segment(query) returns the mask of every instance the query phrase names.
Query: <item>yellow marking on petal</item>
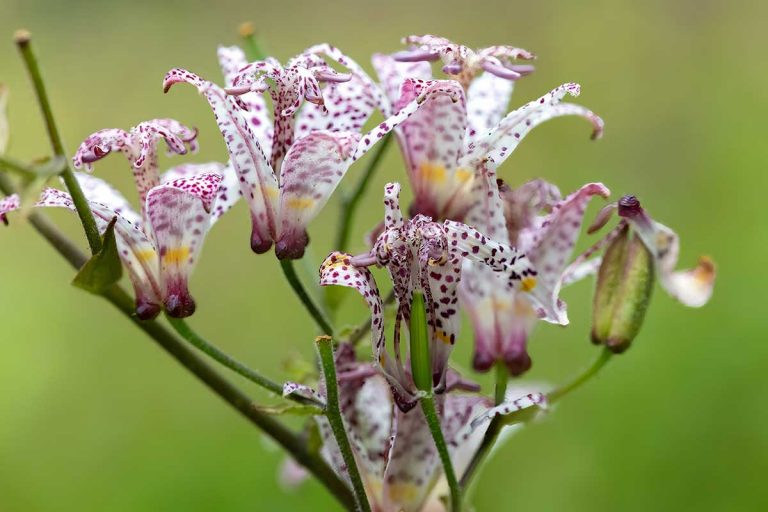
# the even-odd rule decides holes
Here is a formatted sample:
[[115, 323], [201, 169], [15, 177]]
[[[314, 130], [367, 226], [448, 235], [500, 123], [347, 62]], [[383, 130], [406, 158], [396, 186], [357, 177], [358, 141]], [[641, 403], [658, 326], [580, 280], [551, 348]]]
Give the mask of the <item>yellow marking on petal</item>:
[[150, 249], [141, 250], [136, 252], [135, 253], [136, 258], [145, 263], [149, 262], [155, 258], [156, 254], [155, 250]]
[[461, 183], [465, 183], [469, 181], [469, 180], [473, 178], [473, 173], [465, 168], [458, 168], [455, 173], [456, 180]]
[[435, 336], [441, 341], [445, 344], [450, 345], [451, 343], [450, 338], [445, 331], [436, 331]]
[[165, 265], [180, 265], [184, 263], [188, 260], [190, 252], [189, 246], [184, 246], [176, 248], [170, 249], [163, 255], [162, 260]]
[[420, 174], [423, 180], [427, 182], [438, 184], [445, 182], [446, 176], [446, 169], [443, 165], [430, 162], [424, 162], [419, 167]]
[[522, 289], [523, 291], [528, 292], [532, 290], [536, 287], [537, 282], [535, 277], [530, 277], [530, 276], [522, 279], [521, 283]]
[[701, 256], [696, 267], [693, 271], [693, 276], [696, 281], [702, 284], [709, 284], [715, 279], [715, 266], [713, 260], [707, 256]]
[[269, 198], [274, 199], [278, 198], [279, 196], [279, 189], [275, 187], [267, 187], [266, 190], [266, 194]]
[[419, 494], [419, 487], [413, 484], [405, 482], [400, 483], [390, 483], [388, 487], [388, 494], [393, 501], [400, 503], [407, 503], [411, 502], [417, 498]]
[[291, 198], [287, 201], [287, 206], [292, 209], [303, 210], [311, 208], [315, 203], [313, 199], [305, 197], [297, 197]]

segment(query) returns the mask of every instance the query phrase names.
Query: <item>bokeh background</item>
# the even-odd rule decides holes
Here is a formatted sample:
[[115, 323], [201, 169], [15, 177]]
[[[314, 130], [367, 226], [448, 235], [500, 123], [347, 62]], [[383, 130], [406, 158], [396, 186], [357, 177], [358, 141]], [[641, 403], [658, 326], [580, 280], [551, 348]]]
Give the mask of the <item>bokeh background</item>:
[[[237, 43], [237, 24], [252, 19], [268, 52], [284, 59], [315, 42], [332, 42], [365, 65], [373, 51], [396, 51], [403, 35], [434, 32], [474, 46], [517, 44], [538, 53], [537, 72], [519, 83], [512, 102], [516, 106], [567, 80], [583, 85], [580, 101], [603, 116], [607, 124], [604, 140], [590, 143], [584, 121], [564, 118], [536, 129], [499, 172], [513, 186], [538, 175], [557, 182], [565, 193], [588, 181], [605, 181], [616, 195], [635, 192], [656, 218], [676, 228], [682, 237], [681, 264], [691, 266], [699, 254], [709, 254], [718, 262], [719, 277], [712, 303], [698, 310], [684, 308], [657, 289], [644, 329], [633, 347], [543, 421], [520, 432], [496, 453], [475, 490], [476, 510], [765, 510], [768, 506], [768, 402], [765, 398], [768, 372], [765, 178], [767, 163], [768, 69], [766, 65], [768, 4], [749, 1], [620, 1], [540, 2], [494, 1], [287, 2], [194, 0], [154, 2], [3, 0], [0, 19], [0, 80], [11, 85], [12, 156], [31, 160], [50, 151], [34, 99], [11, 40], [15, 28], [31, 29], [69, 152], [88, 134], [103, 127], [128, 127], [152, 117], [174, 117], [200, 128], [201, 153], [174, 160], [224, 160], [226, 152], [206, 103], [187, 87], [163, 96], [160, 85], [164, 71], [177, 65], [217, 78], [216, 45]], [[0, 231], [0, 511], [104, 510], [337, 510], [335, 502], [313, 481], [294, 491], [282, 490], [276, 478], [281, 452], [106, 304], [69, 286], [73, 271], [22, 221]], [[253, 366], [278, 379], [290, 357], [312, 358], [313, 326], [282, 278], [273, 256], [255, 257], [248, 248], [249, 219], [242, 203], [212, 231], [191, 286], [200, 306], [191, 323], [207, 336]], [[573, 323], [566, 329], [540, 325], [530, 343], [535, 365], [527, 380], [563, 382], [591, 361], [597, 350], [588, 343], [591, 282], [583, 282], [565, 291]], [[381, 216], [380, 187], [386, 180], [405, 179], [398, 153], [391, 150], [355, 228], [356, 249], [362, 249], [362, 234]], [[339, 209], [333, 201], [313, 226], [309, 270], [327, 253]], [[131, 192], [130, 171], [118, 157], [101, 162], [96, 171]], [[338, 323], [356, 323], [365, 313], [362, 302], [350, 295]], [[471, 342], [467, 328], [454, 358], [458, 367], [468, 368]], [[52, 213], [68, 232], [82, 239], [72, 215]], [[243, 383], [262, 402], [272, 399]]]

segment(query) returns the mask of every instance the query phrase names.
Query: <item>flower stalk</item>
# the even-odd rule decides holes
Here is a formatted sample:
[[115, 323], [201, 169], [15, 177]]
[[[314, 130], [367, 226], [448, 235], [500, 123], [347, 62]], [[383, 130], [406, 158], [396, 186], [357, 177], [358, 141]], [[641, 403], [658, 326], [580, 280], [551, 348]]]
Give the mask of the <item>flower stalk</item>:
[[332, 432], [341, 452], [354, 492], [357, 504], [356, 510], [363, 512], [370, 512], [371, 510], [362, 480], [345, 427], [339, 402], [339, 395], [335, 365], [332, 337], [320, 336], [315, 340], [325, 380], [327, 402], [326, 409], [326, 416], [331, 426]]
[[461, 511], [461, 491], [441, 426], [432, 389], [433, 381], [429, 347], [429, 339], [425, 301], [422, 293], [416, 291], [413, 296], [410, 319], [410, 351], [412, 375], [417, 388], [425, 394], [420, 400], [422, 410], [440, 458], [450, 491], [451, 511], [456, 512]]
[[[15, 36], [15, 41], [31, 79], [46, 126], [54, 155], [58, 157], [66, 157], [64, 146], [57, 126], [55, 121], [49, 99], [37, 59], [31, 47], [31, 34], [25, 30], [19, 30]], [[65, 164], [60, 174], [71, 196], [82, 224], [92, 253], [96, 254], [101, 248], [102, 242], [95, 219], [82, 190], [69, 166]]]
[[[283, 394], [283, 386], [280, 384], [260, 374], [221, 350], [194, 331], [184, 319], [176, 318], [166, 315], [168, 321], [177, 334], [189, 342], [198, 349], [219, 363], [268, 391], [280, 396]], [[312, 405], [322, 407], [322, 404], [308, 398], [294, 395], [286, 397], [306, 405]]]
[[305, 288], [296, 272], [294, 265], [294, 260], [284, 259], [280, 261], [281, 268], [287, 280], [302, 303], [324, 335], [333, 337], [334, 330], [326, 316], [319, 307], [315, 303]]

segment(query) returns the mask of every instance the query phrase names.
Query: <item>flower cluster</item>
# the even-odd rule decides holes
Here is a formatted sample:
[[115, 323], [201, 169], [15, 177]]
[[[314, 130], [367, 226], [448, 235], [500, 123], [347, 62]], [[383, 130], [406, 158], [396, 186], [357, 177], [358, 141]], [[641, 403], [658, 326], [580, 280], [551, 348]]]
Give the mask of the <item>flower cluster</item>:
[[[196, 309], [187, 284], [209, 228], [242, 197], [253, 219], [249, 246], [259, 255], [273, 249], [281, 261], [302, 258], [309, 243], [308, 228], [355, 162], [389, 134], [400, 144], [413, 199], [408, 209], [400, 208], [400, 183], [385, 185], [383, 222], [372, 230], [369, 248], [358, 255], [335, 250], [320, 265], [319, 285], [354, 288], [369, 306], [372, 358], [358, 357], [352, 343], [339, 343], [335, 358], [341, 415], [372, 509], [413, 511], [443, 507], [439, 498], [453, 484], [425, 410], [416, 406], [433, 399], [456, 479], [471, 467], [494, 419], [513, 425], [548, 408], [547, 389], [523, 390], [518, 385], [494, 401], [478, 393], [479, 387], [450, 368], [450, 355], [459, 338], [462, 311], [470, 318], [474, 335], [473, 369], [482, 373], [496, 366], [515, 378], [532, 367], [527, 342], [537, 321], [566, 325], [569, 317], [559, 291], [566, 285], [597, 273], [593, 341], [614, 352], [624, 352], [639, 330], [655, 276], [669, 294], [687, 306], [703, 306], [713, 293], [714, 264], [704, 257], [695, 269], [676, 271], [680, 240], [671, 229], [653, 220], [631, 195], [604, 207], [587, 231], [599, 231], [618, 211], [619, 223], [583, 254], [573, 256], [590, 200], [611, 195], [603, 183], [588, 183], [564, 197], [554, 184], [540, 179], [518, 184], [497, 177], [497, 170], [535, 126], [560, 116], [578, 116], [589, 123], [593, 140], [603, 135], [603, 120], [587, 108], [563, 100], [580, 95], [579, 84], [565, 82], [536, 99], [507, 112], [515, 81], [531, 74], [533, 54], [517, 47], [497, 46], [475, 50], [429, 34], [405, 38], [406, 51], [372, 56], [378, 80], [340, 50], [327, 44], [311, 47], [283, 64], [271, 57], [250, 63], [239, 47], [219, 47], [218, 56], [224, 78], [221, 86], [179, 67], [168, 71], [162, 84], [165, 91], [180, 82], [192, 84], [210, 105], [228, 153], [228, 163], [185, 163], [160, 174], [157, 149], [161, 139], [171, 154], [184, 155], [197, 148], [197, 131], [171, 119], [152, 119], [127, 130], [103, 129], [84, 139], [73, 159], [76, 178], [102, 234], [113, 225], [118, 254], [135, 290], [136, 316], [147, 321], [163, 311], [172, 318], [189, 317]], [[139, 200], [138, 212], [106, 182], [90, 174], [93, 164], [113, 152], [123, 153], [132, 169]], [[343, 480], [353, 483], [351, 468], [328, 417], [317, 416], [323, 456]], [[328, 382], [319, 377], [314, 388], [304, 383], [286, 383], [284, 396], [326, 406]], [[78, 209], [72, 194], [51, 187], [43, 191], [35, 206]], [[381, 295], [372, 268], [385, 268], [392, 288], [391, 300]], [[413, 352], [422, 312], [426, 337], [426, 361]], [[0, 221], [22, 205], [18, 195], [0, 199]], [[0, 122], [0, 153], [5, 145], [5, 124]], [[434, 61], [442, 62], [441, 76], [435, 76]], [[0, 89], [0, 111], [6, 94]]]

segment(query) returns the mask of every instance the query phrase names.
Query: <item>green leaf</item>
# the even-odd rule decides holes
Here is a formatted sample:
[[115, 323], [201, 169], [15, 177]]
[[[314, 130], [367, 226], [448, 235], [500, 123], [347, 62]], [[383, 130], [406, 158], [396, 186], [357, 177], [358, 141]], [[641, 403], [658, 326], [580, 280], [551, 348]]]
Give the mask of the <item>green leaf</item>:
[[120, 280], [122, 276], [122, 267], [118, 252], [114, 230], [117, 218], [115, 216], [109, 224], [104, 234], [102, 249], [88, 260], [75, 277], [72, 284], [77, 287], [95, 294], [102, 294], [111, 286]]

